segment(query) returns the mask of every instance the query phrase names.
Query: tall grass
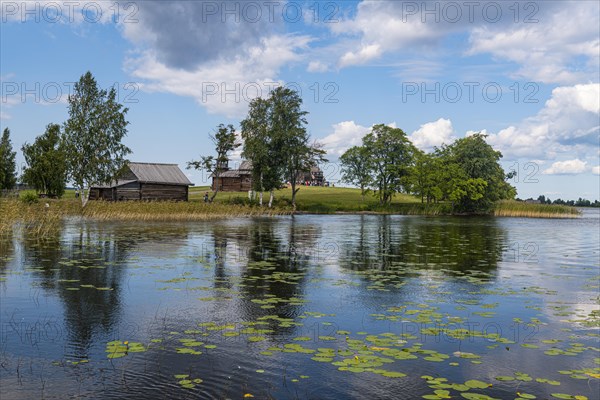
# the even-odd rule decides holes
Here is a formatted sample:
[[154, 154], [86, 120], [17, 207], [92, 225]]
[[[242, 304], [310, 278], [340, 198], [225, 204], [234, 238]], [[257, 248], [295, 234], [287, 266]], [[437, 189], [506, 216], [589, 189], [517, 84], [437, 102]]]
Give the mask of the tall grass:
[[536, 204], [513, 201], [509, 200], [496, 203], [493, 213], [494, 216], [511, 217], [545, 218], [577, 218], [581, 213], [574, 207], [562, 205]]
[[0, 238], [11, 233], [15, 229], [21, 229], [26, 231], [31, 234], [38, 236], [44, 236], [55, 230], [59, 229], [64, 217], [73, 213], [77, 208], [67, 203], [60, 203], [56, 201], [41, 202], [29, 204], [14, 198], [2, 198], [0, 201]]
[[46, 200], [30, 204], [17, 199], [0, 198], [0, 236], [9, 234], [15, 229], [24, 229], [30, 234], [42, 236], [59, 227], [65, 217], [77, 217], [94, 220], [105, 221], [195, 221], [246, 216], [266, 216], [290, 214], [291, 211], [283, 209], [237, 205], [230, 205], [217, 203], [209, 204], [201, 202], [143, 202], [139, 201], [125, 202], [90, 201], [83, 210], [78, 199]]
[[285, 210], [254, 207], [242, 205], [231, 205], [216, 203], [211, 204], [200, 202], [141, 202], [137, 201], [127, 202], [116, 202], [94, 201], [88, 203], [82, 214], [84, 217], [96, 220], [135, 221], [194, 221], [246, 216], [280, 215], [291, 213]]

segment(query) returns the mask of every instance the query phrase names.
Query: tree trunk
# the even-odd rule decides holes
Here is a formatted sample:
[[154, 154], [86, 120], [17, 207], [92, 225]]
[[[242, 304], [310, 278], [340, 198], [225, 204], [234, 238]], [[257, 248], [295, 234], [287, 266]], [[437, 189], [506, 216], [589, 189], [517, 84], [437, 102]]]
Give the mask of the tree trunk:
[[214, 192], [209, 201], [209, 203], [212, 203], [216, 196], [219, 190], [219, 176], [217, 175], [215, 175], [216, 183], [214, 186]]
[[274, 197], [274, 193], [272, 189], [270, 192], [270, 197], [268, 207], [271, 208], [272, 206], [273, 201]]
[[80, 190], [80, 195], [82, 203], [82, 208], [85, 208], [89, 200], [90, 193], [91, 191], [91, 187], [88, 188], [87, 192], [86, 194], [85, 187], [82, 186]]
[[301, 188], [297, 188], [296, 190], [296, 183], [293, 179], [291, 183], [292, 195], [292, 203], [293, 211], [297, 210], [296, 209], [296, 194], [299, 190]]
[[259, 195], [259, 205], [262, 206], [263, 204], [263, 191], [261, 191]]

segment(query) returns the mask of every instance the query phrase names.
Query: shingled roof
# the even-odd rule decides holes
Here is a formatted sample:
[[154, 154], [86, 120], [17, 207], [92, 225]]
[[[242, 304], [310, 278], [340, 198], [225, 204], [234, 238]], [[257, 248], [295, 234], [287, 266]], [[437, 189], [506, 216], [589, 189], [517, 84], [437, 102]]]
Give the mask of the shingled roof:
[[149, 163], [137, 162], [129, 162], [127, 166], [131, 172], [126, 170], [117, 181], [106, 185], [94, 185], [95, 188], [109, 188], [123, 185], [134, 182], [161, 184], [194, 186], [176, 164]]
[[144, 183], [172, 184], [183, 185], [193, 185], [186, 176], [176, 164], [147, 163], [131, 162], [127, 165], [139, 182]]

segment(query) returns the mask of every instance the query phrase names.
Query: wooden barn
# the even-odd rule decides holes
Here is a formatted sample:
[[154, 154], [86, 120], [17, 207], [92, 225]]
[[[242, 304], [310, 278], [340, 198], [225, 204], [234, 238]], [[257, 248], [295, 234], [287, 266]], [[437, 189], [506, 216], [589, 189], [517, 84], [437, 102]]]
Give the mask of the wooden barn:
[[217, 186], [219, 191], [230, 192], [248, 191], [252, 189], [252, 163], [249, 161], [243, 161], [240, 165], [238, 169], [229, 170], [226, 165], [223, 168], [224, 170], [220, 172], [218, 180], [213, 174], [212, 178], [212, 188], [213, 192]]
[[106, 185], [90, 187], [90, 200], [108, 200], [112, 201], [131, 200], [159, 200], [188, 201], [189, 188], [192, 184], [176, 164], [144, 163], [130, 162], [116, 181]]

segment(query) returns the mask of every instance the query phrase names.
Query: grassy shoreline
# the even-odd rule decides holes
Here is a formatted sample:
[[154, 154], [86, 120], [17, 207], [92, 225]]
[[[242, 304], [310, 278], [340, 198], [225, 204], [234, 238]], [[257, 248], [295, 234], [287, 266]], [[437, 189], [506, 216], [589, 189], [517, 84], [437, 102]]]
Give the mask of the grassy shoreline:
[[552, 204], [533, 204], [522, 202], [512, 201], [502, 201], [497, 203], [492, 213], [493, 216], [502, 217], [515, 217], [538, 218], [577, 218], [580, 214], [577, 208], [569, 206]]
[[[28, 204], [18, 199], [0, 198], [0, 233], [12, 230], [14, 226], [18, 225], [32, 231], [41, 233], [57, 225], [66, 217], [79, 217], [89, 220], [104, 221], [198, 221], [240, 217], [289, 215], [294, 214], [291, 204], [291, 192], [288, 188], [277, 192], [273, 208], [266, 207], [268, 196], [264, 199], [266, 205], [261, 207], [248, 199], [247, 193], [220, 193], [213, 204], [204, 203], [201, 198], [208, 188], [201, 187], [191, 190], [189, 202], [116, 202], [90, 201], [85, 209], [81, 209], [79, 200], [74, 198], [74, 194], [68, 192], [62, 200], [42, 199], [38, 203]], [[449, 203], [431, 204], [421, 203], [419, 199], [408, 195], [397, 195], [389, 206], [381, 207], [373, 197], [368, 195], [363, 199], [359, 189], [302, 187], [297, 196], [298, 207], [295, 214], [390, 214], [435, 216], [453, 214]], [[513, 201], [504, 201], [497, 204], [495, 208], [489, 215], [501, 217], [554, 218], [577, 218], [580, 212], [574, 207], [554, 205], [531, 204]]]

